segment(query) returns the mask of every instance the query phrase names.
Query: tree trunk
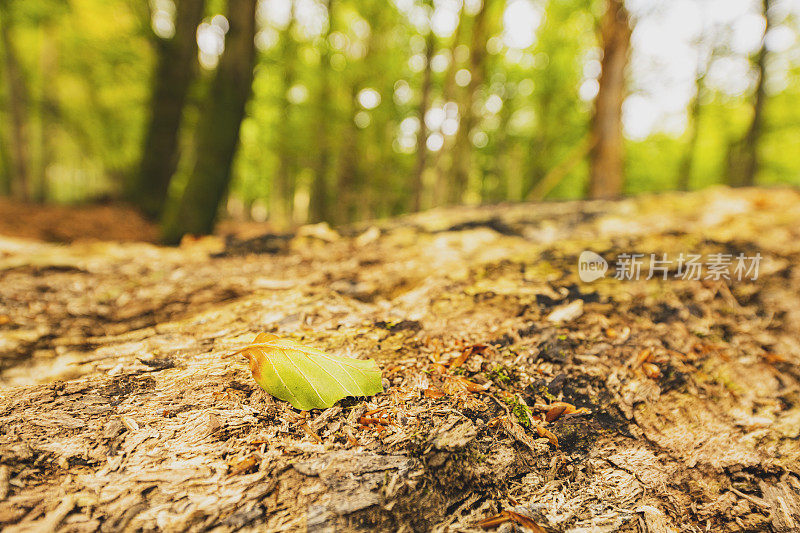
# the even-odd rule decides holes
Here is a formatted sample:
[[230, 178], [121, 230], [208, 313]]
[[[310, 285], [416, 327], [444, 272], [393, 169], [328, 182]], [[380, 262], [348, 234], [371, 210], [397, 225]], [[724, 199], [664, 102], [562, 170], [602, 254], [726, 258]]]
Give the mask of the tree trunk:
[[293, 3], [290, 3], [290, 20], [280, 36], [281, 47], [280, 62], [283, 68], [278, 110], [278, 122], [276, 128], [276, 148], [278, 163], [270, 195], [270, 220], [278, 229], [285, 229], [292, 224], [293, 214], [294, 185], [292, 176], [294, 157], [291, 146], [293, 131], [290, 120], [292, 107], [288, 94], [294, 83], [295, 77], [295, 69], [294, 60], [296, 53], [292, 34], [295, 23]]
[[220, 202], [226, 194], [230, 179], [232, 165], [238, 144], [240, 127], [251, 92], [255, 54], [255, 15], [257, 0], [229, 0], [228, 9], [229, 31], [226, 38], [225, 50], [221, 58], [197, 128], [196, 141], [196, 159], [188, 183], [175, 211], [165, 225], [164, 238], [168, 243], [177, 243], [184, 234], [206, 234], [212, 232]]
[[419, 128], [417, 138], [416, 161], [412, 184], [412, 200], [411, 211], [421, 211], [423, 190], [423, 175], [426, 167], [427, 157], [427, 149], [426, 144], [428, 132], [425, 122], [425, 115], [429, 106], [432, 83], [432, 76], [431, 61], [434, 54], [435, 42], [435, 34], [430, 27], [426, 38], [425, 59], [425, 66], [421, 88], [421, 94], [418, 114]]
[[590, 198], [614, 198], [621, 195], [623, 184], [623, 155], [622, 106], [625, 96], [625, 73], [630, 45], [631, 30], [629, 22], [629, 16], [622, 0], [608, 0], [607, 7], [601, 26], [601, 37], [603, 49], [602, 71], [599, 81], [599, 89], [595, 103], [595, 111], [592, 124], [592, 134], [594, 138], [594, 145], [590, 157], [591, 162], [589, 192]]
[[33, 192], [34, 199], [39, 202], [45, 202], [49, 195], [49, 185], [47, 173], [56, 156], [55, 136], [59, 117], [58, 72], [59, 50], [57, 27], [51, 23], [42, 29], [42, 46], [40, 54], [40, 70], [42, 82], [42, 90], [39, 96], [39, 107], [38, 111], [39, 123], [37, 143], [39, 147], [39, 163], [37, 167], [36, 181]]
[[[11, 162], [11, 154], [9, 153], [8, 146], [7, 136], [5, 131], [0, 131], [0, 196], [8, 196], [11, 192], [11, 176], [13, 172]], [[3, 98], [0, 101], [0, 109], [5, 109], [5, 95], [1, 93]], [[0, 112], [0, 120], [6, 120], [4, 114]]]
[[[452, 138], [445, 137], [442, 149], [436, 152], [432, 166], [436, 172], [436, 182], [434, 188], [434, 205], [440, 205], [446, 202], [450, 195], [449, 191], [451, 186], [448, 165], [452, 169], [452, 158], [445, 157], [452, 154]], [[462, 6], [458, 13], [458, 21], [449, 48], [451, 60], [443, 82], [442, 93], [442, 98], [446, 103], [454, 100], [457, 87], [455, 76], [461, 64], [456, 58], [456, 50], [461, 43], [464, 32], [464, 10]]]
[[593, 137], [587, 133], [587, 136], [569, 152], [565, 158], [563, 159], [540, 179], [535, 184], [525, 198], [529, 201], [542, 201], [562, 180], [568, 176], [571, 170], [587, 156], [592, 148]]
[[756, 72], [758, 77], [754, 96], [752, 121], [744, 137], [733, 151], [734, 158], [729, 173], [729, 183], [734, 186], [754, 186], [759, 168], [758, 150], [763, 128], [763, 112], [767, 96], [765, 88], [766, 78], [766, 66], [768, 54], [766, 43], [766, 35], [771, 27], [769, 12], [773, 0], [762, 0], [762, 8], [766, 23], [761, 45], [755, 59]]
[[30, 153], [28, 123], [27, 115], [29, 100], [28, 88], [13, 45], [9, 24], [9, 14], [4, 5], [0, 3], [0, 36], [4, 53], [5, 75], [7, 87], [7, 101], [10, 114], [8, 137], [10, 148], [9, 153], [12, 172], [10, 179], [10, 186], [13, 196], [21, 200], [30, 200]]
[[554, 146], [553, 139], [557, 138], [551, 130], [553, 126], [548, 118], [553, 116], [553, 101], [556, 95], [551, 89], [543, 92], [538, 97], [536, 108], [537, 115], [541, 118], [532, 139], [529, 144], [525, 166], [526, 167], [524, 177], [525, 197], [529, 198], [540, 186], [541, 181], [552, 171], [552, 153]]
[[[509, 531], [664, 533], [796, 532], [800, 523], [800, 345], [797, 192], [760, 190], [757, 197], [739, 190], [692, 192], [688, 200], [668, 194], [616, 203], [601, 201], [487, 206], [479, 210], [449, 209], [381, 222], [373, 237], [344, 235], [329, 247], [310, 240], [252, 239], [230, 243], [221, 258], [198, 248], [174, 249], [128, 244], [4, 246], [0, 282], [0, 314], [14, 321], [0, 326], [0, 525], [6, 533], [116, 531], [505, 532]], [[383, 369], [386, 390], [368, 398], [350, 397], [329, 408], [300, 412], [258, 387], [244, 356], [231, 354], [267, 328], [312, 348], [374, 361]], [[577, 286], [576, 265], [590, 235], [606, 234], [606, 242], [625, 241], [627, 250], [673, 249], [675, 237], [664, 228], [675, 228], [700, 257], [743, 251], [745, 267], [762, 266], [730, 280], [681, 279], [679, 303], [662, 279], [604, 282], [602, 304], [595, 306], [590, 285]], [[726, 231], [730, 205], [736, 205], [737, 243], [708, 239]], [[716, 219], [686, 216], [686, 205], [702, 205]], [[634, 232], [606, 224], [623, 211]], [[561, 300], [532, 304], [543, 288]], [[490, 237], [495, 231], [541, 238]], [[559, 239], [541, 239], [543, 228]]]
[[355, 114], [355, 106], [358, 90], [358, 85], [353, 85], [349, 95], [349, 105], [348, 112], [344, 115], [350, 118], [344, 129], [340, 153], [339, 169], [337, 179], [337, 199], [334, 217], [336, 223], [341, 225], [354, 221], [357, 216], [357, 188], [361, 181], [360, 176], [358, 145], [358, 130], [352, 119]]
[[460, 106], [460, 123], [452, 152], [452, 181], [449, 193], [449, 204], [458, 204], [462, 202], [464, 194], [467, 190], [472, 160], [472, 148], [470, 134], [476, 122], [476, 117], [473, 109], [477, 90], [482, 83], [485, 76], [485, 62], [487, 38], [487, 12], [490, 0], [484, 0], [480, 9], [474, 17], [471, 38], [469, 68], [471, 78]]
[[[342, 141], [340, 147], [339, 168], [337, 174], [336, 196], [337, 200], [334, 218], [337, 224], [349, 223], [369, 215], [372, 209], [372, 203], [366, 185], [366, 174], [372, 168], [367, 162], [371, 156], [369, 150], [362, 150], [360, 143], [361, 131], [355, 123], [355, 117], [358, 111], [358, 93], [368, 80], [363, 73], [353, 78], [349, 87], [348, 104], [342, 116], [349, 117], [342, 131]], [[381, 8], [377, 3], [372, 11], [364, 14], [373, 25], [366, 43], [366, 51], [362, 61], [364, 65], [370, 65], [379, 40], [375, 38], [380, 30], [377, 21]]]
[[146, 215], [154, 219], [160, 216], [166, 200], [170, 181], [177, 167], [179, 158], [179, 133], [184, 106], [189, 88], [196, 72], [197, 56], [196, 30], [202, 19], [205, 0], [176, 0], [175, 35], [169, 40], [157, 39], [158, 56], [150, 107], [151, 117], [146, 131], [138, 176], [131, 185], [130, 196]]
[[510, 156], [514, 140], [508, 133], [509, 124], [515, 110], [513, 105], [515, 90], [510, 87], [506, 87], [504, 95], [504, 101], [498, 116], [499, 122], [495, 136], [492, 156], [487, 162], [485, 169], [482, 173], [481, 188], [481, 202], [498, 202], [507, 198], [509, 176], [508, 172]]
[[698, 139], [700, 115], [701, 115], [701, 93], [703, 92], [705, 84], [705, 79], [710, 63], [713, 56], [710, 55], [703, 68], [698, 71], [696, 78], [696, 93], [691, 103], [689, 115], [689, 137], [686, 148], [681, 160], [679, 167], [679, 173], [676, 181], [678, 189], [684, 191], [688, 190], [694, 162], [694, 157]]
[[328, 26], [322, 48], [320, 62], [318, 95], [316, 103], [318, 111], [316, 126], [317, 153], [311, 190], [309, 212], [309, 222], [315, 222], [326, 221], [330, 219], [327, 181], [331, 155], [329, 125], [332, 113], [330, 103], [332, 96], [330, 80], [330, 46], [329, 39], [334, 27], [334, 0], [326, 0], [325, 4], [327, 9], [328, 17]]

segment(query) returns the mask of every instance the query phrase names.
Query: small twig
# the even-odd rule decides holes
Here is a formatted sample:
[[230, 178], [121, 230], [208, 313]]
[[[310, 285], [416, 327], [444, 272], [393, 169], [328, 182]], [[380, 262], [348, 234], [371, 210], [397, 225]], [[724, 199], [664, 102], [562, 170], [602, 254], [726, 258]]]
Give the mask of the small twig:
[[767, 502], [761, 498], [755, 496], [749, 495], [740, 491], [735, 488], [728, 489], [735, 494], [741, 497], [762, 508], [766, 509], [770, 509], [771, 505]]

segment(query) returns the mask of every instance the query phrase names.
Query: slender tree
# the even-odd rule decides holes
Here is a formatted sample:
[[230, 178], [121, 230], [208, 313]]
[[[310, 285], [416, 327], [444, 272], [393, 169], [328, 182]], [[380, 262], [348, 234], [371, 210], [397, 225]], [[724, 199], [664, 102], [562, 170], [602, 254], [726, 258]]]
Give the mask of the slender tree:
[[689, 110], [688, 139], [685, 150], [680, 160], [678, 177], [676, 181], [678, 189], [685, 191], [689, 189], [689, 184], [694, 164], [696, 148], [699, 136], [699, 126], [702, 108], [701, 101], [702, 94], [705, 89], [705, 82], [708, 70], [713, 59], [714, 55], [712, 50], [704, 61], [699, 59], [695, 79], [695, 93], [690, 103]]
[[228, 0], [228, 19], [230, 26], [226, 39], [225, 48], [213, 79], [196, 132], [196, 159], [186, 187], [173, 213], [169, 213], [165, 221], [164, 236], [165, 242], [176, 243], [186, 234], [206, 234], [213, 230], [220, 202], [226, 195], [231, 175], [231, 169], [238, 144], [240, 127], [251, 92], [255, 54], [254, 42], [256, 27], [255, 16], [257, 0]]
[[11, 32], [10, 13], [6, 2], [0, 2], [0, 39], [2, 46], [7, 99], [9, 109], [10, 118], [6, 135], [10, 145], [9, 156], [12, 173], [10, 181], [12, 194], [17, 198], [23, 200], [29, 200], [31, 195], [30, 184], [31, 175], [30, 146], [28, 116], [30, 97], [28, 86], [20, 65]]
[[[430, 96], [432, 85], [432, 72], [431, 63], [435, 50], [435, 35], [429, 23], [425, 43], [425, 65], [420, 92], [420, 101], [417, 114], [419, 126], [416, 149], [416, 160], [412, 183], [412, 194], [411, 211], [419, 211], [422, 206], [423, 184], [423, 175], [426, 169], [427, 157], [427, 149], [426, 144], [428, 132], [425, 122], [425, 116], [430, 104]], [[432, 1], [425, 4], [432, 10]]]
[[[456, 74], [462, 66], [462, 62], [457, 59], [457, 51], [462, 42], [465, 26], [464, 21], [465, 20], [463, 5], [458, 8], [458, 20], [449, 47], [449, 53], [451, 60], [445, 75], [442, 88], [442, 97], [445, 102], [455, 101], [457, 91]], [[435, 155], [432, 166], [436, 169], [436, 180], [434, 194], [434, 205], [440, 205], [446, 202], [449, 196], [450, 182], [449, 170], [452, 165], [452, 141], [450, 137], [445, 137], [443, 147]]]
[[593, 148], [590, 153], [590, 171], [589, 194], [591, 198], [614, 198], [621, 195], [624, 175], [622, 119], [622, 106], [626, 91], [625, 74], [629, 54], [631, 31], [629, 15], [622, 0], [607, 0], [606, 12], [601, 23], [600, 31], [603, 51], [602, 67], [592, 123]]
[[548, 172], [550, 162], [547, 157], [552, 148], [554, 136], [551, 130], [555, 124], [546, 118], [552, 116], [553, 101], [556, 96], [555, 91], [556, 85], [548, 82], [536, 97], [537, 113], [543, 118], [533, 134], [532, 141], [526, 155], [526, 166], [528, 170], [522, 178], [526, 189], [526, 196], [538, 187], [540, 182]]
[[482, 172], [481, 189], [481, 201], [497, 202], [505, 198], [508, 190], [510, 155], [514, 141], [509, 132], [509, 124], [515, 110], [513, 103], [514, 102], [515, 88], [509, 84], [504, 87], [503, 105], [498, 115], [499, 125], [495, 134], [494, 146], [492, 151], [493, 157], [486, 162], [486, 169]]
[[478, 89], [484, 81], [485, 72], [486, 47], [488, 39], [488, 18], [487, 14], [491, 0], [484, 0], [479, 10], [474, 16], [469, 54], [469, 70], [471, 77], [459, 107], [460, 123], [452, 151], [452, 180], [449, 193], [449, 204], [460, 204], [467, 189], [472, 166], [472, 159], [473, 153], [470, 135], [477, 122], [477, 118], [473, 108], [476, 100]]
[[196, 31], [204, 12], [204, 0], [176, 0], [175, 33], [170, 39], [155, 38], [157, 53], [157, 64], [152, 84], [152, 91], [150, 108], [151, 114], [145, 135], [137, 179], [133, 180], [129, 195], [148, 217], [155, 218], [160, 216], [166, 200], [170, 181], [177, 167], [179, 158], [179, 132], [187, 94], [196, 71], [197, 61], [197, 48]]
[[317, 116], [315, 121], [316, 135], [316, 156], [314, 164], [314, 173], [311, 188], [309, 212], [309, 222], [317, 222], [330, 220], [328, 192], [328, 176], [331, 157], [330, 135], [329, 128], [332, 116], [331, 107], [332, 89], [331, 91], [330, 39], [334, 26], [334, 0], [326, 0], [325, 4], [328, 17], [328, 25], [321, 46], [321, 52], [317, 99], [316, 97]]
[[292, 149], [291, 142], [293, 132], [291, 123], [292, 113], [292, 103], [289, 98], [289, 92], [295, 82], [296, 74], [295, 56], [297, 48], [294, 41], [293, 32], [295, 25], [294, 2], [290, 2], [290, 17], [287, 26], [281, 33], [280, 63], [283, 69], [278, 102], [278, 121], [276, 127], [276, 153], [278, 160], [278, 164], [270, 193], [270, 221], [280, 228], [285, 228], [291, 224], [293, 216], [294, 182], [292, 178], [295, 154]]
[[51, 23], [42, 26], [42, 44], [40, 52], [40, 72], [42, 88], [38, 96], [38, 134], [37, 143], [39, 147], [39, 161], [33, 194], [34, 199], [39, 202], [47, 201], [49, 194], [48, 169], [56, 158], [55, 136], [60, 112], [60, 106], [58, 90], [58, 69], [59, 53], [57, 27]]
[[[10, 181], [12, 173], [11, 158], [8, 148], [8, 144], [6, 131], [0, 131], [0, 196], [8, 196], [11, 192], [11, 185]], [[0, 91], [0, 110], [5, 109], [5, 95]], [[0, 120], [5, 120], [4, 114], [0, 111]]]
[[367, 174], [370, 169], [371, 155], [368, 144], [361, 142], [364, 136], [355, 122], [358, 109], [357, 103], [359, 92], [370, 79], [367, 68], [374, 59], [380, 43], [380, 15], [383, 9], [377, 2], [368, 13], [364, 13], [371, 23], [371, 29], [364, 45], [365, 50], [359, 67], [345, 90], [347, 94], [347, 104], [342, 110], [342, 115], [348, 119], [342, 129], [336, 183], [336, 205], [332, 218], [338, 224], [348, 223], [370, 215], [372, 208]]
[[348, 106], [345, 115], [350, 118], [349, 123], [344, 125], [341, 143], [336, 187], [337, 201], [333, 216], [334, 221], [338, 224], [344, 224], [355, 220], [358, 214], [357, 189], [361, 182], [358, 148], [358, 132], [353, 121], [355, 113], [355, 104], [358, 92], [358, 85], [354, 84], [349, 92]]
[[[0, 196], [7, 196], [11, 194], [11, 182], [13, 174], [12, 157], [9, 148], [10, 143], [9, 138], [10, 132], [8, 127], [0, 127]], [[8, 103], [7, 86], [3, 81], [3, 77], [0, 75], [0, 125], [5, 125], [9, 123], [7, 116], [9, 107]], [[0, 39], [0, 60], [4, 59], [4, 51], [2, 48], [2, 42]]]
[[766, 68], [768, 57], [768, 50], [766, 44], [766, 34], [772, 27], [770, 9], [774, 0], [762, 0], [762, 10], [766, 23], [761, 45], [755, 57], [754, 64], [757, 77], [757, 81], [753, 99], [753, 115], [749, 126], [744, 136], [732, 150], [729, 172], [729, 184], [736, 186], [754, 186], [760, 165], [759, 156], [759, 146], [763, 131], [764, 109], [767, 98], [766, 89]]

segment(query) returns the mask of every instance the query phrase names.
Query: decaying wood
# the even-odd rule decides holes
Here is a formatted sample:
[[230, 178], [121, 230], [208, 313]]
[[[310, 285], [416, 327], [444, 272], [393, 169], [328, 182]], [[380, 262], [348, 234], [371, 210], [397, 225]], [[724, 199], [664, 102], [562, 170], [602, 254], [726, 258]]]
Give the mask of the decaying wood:
[[[84, 243], [60, 246], [22, 241], [0, 240], [0, 527], [10, 531], [178, 531], [291, 530], [480, 531], [481, 522], [496, 516], [534, 523], [549, 531], [795, 531], [800, 525], [800, 310], [800, 195], [794, 191], [721, 190], [620, 201], [502, 206], [429, 212], [336, 234], [323, 226], [307, 227], [295, 236], [228, 242], [208, 238], [168, 249], [142, 244]], [[383, 368], [385, 392], [368, 399], [345, 399], [330, 409], [299, 412], [265, 394], [253, 381], [243, 358], [223, 357], [267, 330], [334, 353], [375, 358]], [[762, 253], [761, 274], [756, 281], [604, 280], [584, 284], [577, 278], [577, 256], [586, 248], [605, 255], [623, 252]], [[558, 443], [540, 435], [539, 428], [552, 432]]]

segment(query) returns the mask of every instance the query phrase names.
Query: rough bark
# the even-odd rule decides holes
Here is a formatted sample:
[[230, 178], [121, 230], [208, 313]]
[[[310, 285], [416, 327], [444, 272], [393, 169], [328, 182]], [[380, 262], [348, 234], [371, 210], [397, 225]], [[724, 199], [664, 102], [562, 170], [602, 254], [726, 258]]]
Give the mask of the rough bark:
[[179, 134], [187, 95], [197, 69], [197, 49], [196, 32], [204, 13], [205, 0], [176, 0], [175, 33], [171, 39], [155, 38], [157, 51], [157, 63], [152, 83], [152, 91], [150, 107], [151, 114], [145, 134], [138, 174], [131, 184], [130, 196], [146, 215], [154, 219], [160, 216], [167, 198], [169, 184], [179, 162]]
[[593, 148], [590, 154], [590, 171], [589, 194], [591, 198], [615, 198], [621, 195], [623, 186], [624, 172], [622, 117], [622, 106], [626, 91], [625, 75], [630, 45], [631, 30], [629, 16], [622, 0], [608, 0], [605, 14], [601, 23], [600, 33], [603, 50], [602, 69], [599, 81], [599, 89], [595, 102], [594, 116], [592, 122]]
[[[349, 228], [350, 238], [304, 228], [290, 240], [204, 241], [172, 249], [140, 244], [88, 243], [60, 246], [24, 241], [2, 249], [0, 257], [0, 526], [5, 531], [117, 531], [121, 530], [220, 531], [474, 531], [479, 521], [509, 507], [551, 531], [793, 531], [800, 522], [800, 372], [800, 319], [796, 303], [800, 293], [798, 191], [717, 189], [612, 202], [569, 202], [439, 210], [386, 222], [375, 228]], [[350, 398], [328, 410], [299, 413], [257, 388], [243, 359], [224, 356], [262, 331], [271, 331], [332, 352], [375, 358], [383, 368], [386, 391], [368, 399]], [[658, 280], [579, 282], [576, 264], [588, 238], [600, 235], [594, 250], [611, 260], [618, 250], [609, 243], [625, 243], [625, 250], [675, 249], [695, 253], [762, 253], [763, 267], [756, 281]], [[536, 421], [557, 400], [591, 411]], [[559, 443], [538, 434], [537, 425], [549, 430]]]
[[30, 97], [26, 81], [19, 62], [11, 33], [9, 10], [5, 4], [0, 2], [0, 38], [2, 42], [2, 47], [7, 100], [10, 114], [7, 137], [11, 146], [9, 151], [12, 173], [10, 181], [12, 195], [21, 200], [29, 200], [31, 195], [31, 160], [28, 116]]
[[240, 126], [245, 114], [245, 108], [251, 93], [255, 55], [255, 18], [256, 0], [230, 0], [228, 6], [228, 17], [230, 28], [226, 37], [225, 50], [221, 58], [197, 127], [196, 138], [196, 159], [186, 187], [176, 209], [165, 225], [164, 236], [166, 242], [176, 243], [186, 234], [207, 234], [212, 232], [220, 203], [227, 193], [234, 158], [238, 144]]

